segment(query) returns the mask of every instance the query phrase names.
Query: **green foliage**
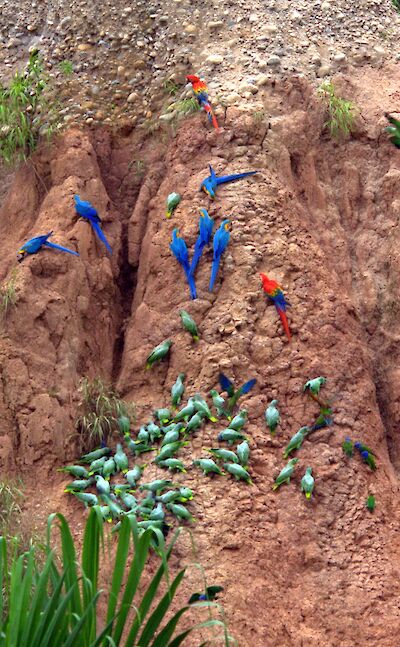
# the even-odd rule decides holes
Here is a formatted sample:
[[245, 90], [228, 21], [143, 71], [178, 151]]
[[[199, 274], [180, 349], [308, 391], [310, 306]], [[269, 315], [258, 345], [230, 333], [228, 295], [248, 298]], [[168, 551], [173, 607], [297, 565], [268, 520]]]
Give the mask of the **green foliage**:
[[28, 64], [24, 72], [17, 71], [6, 88], [0, 84], [0, 155], [6, 163], [10, 164], [27, 159], [35, 149], [38, 142], [41, 129], [47, 128], [48, 135], [50, 130], [47, 125], [53, 109], [46, 98], [45, 93], [47, 86], [47, 81], [39, 54], [36, 50], [30, 56]]
[[170, 78], [164, 80], [163, 87], [165, 93], [170, 95], [174, 97], [178, 90], [178, 85], [173, 81], [174, 80]]
[[179, 119], [180, 118], [186, 117], [200, 110], [200, 107], [196, 98], [187, 98], [174, 103], [170, 106], [170, 110], [174, 110], [177, 114]]
[[73, 63], [68, 60], [64, 60], [59, 63], [59, 66], [58, 66], [60, 70], [64, 75], [69, 76], [73, 73]]
[[80, 407], [83, 413], [78, 418], [76, 424], [81, 440], [81, 450], [88, 451], [102, 442], [107, 442], [108, 438], [114, 431], [118, 431], [118, 418], [122, 416], [132, 418], [134, 413], [134, 405], [131, 403], [127, 403], [119, 397], [117, 393], [113, 391], [111, 387], [105, 384], [100, 377], [96, 377], [92, 381], [87, 378], [82, 378], [79, 388], [81, 396]]
[[21, 511], [19, 504], [23, 497], [20, 487], [21, 487], [20, 483], [13, 480], [4, 480], [0, 482], [0, 535], [8, 535], [13, 533], [16, 524], [15, 521], [15, 517], [20, 515]]
[[326, 80], [320, 87], [318, 91], [320, 95], [327, 104], [329, 117], [324, 126], [328, 128], [332, 137], [338, 140], [349, 136], [355, 130], [355, 122], [359, 109], [351, 102], [337, 96], [332, 82]]
[[392, 0], [392, 4], [396, 11], [398, 11], [400, 14], [400, 0]]
[[15, 305], [17, 300], [16, 291], [16, 284], [17, 280], [18, 268], [14, 267], [11, 272], [9, 280], [0, 288], [0, 312], [1, 310], [5, 316], [10, 307]]
[[252, 115], [254, 123], [258, 125], [264, 122], [266, 118], [266, 115], [264, 111], [262, 110], [257, 110]]
[[[103, 592], [98, 587], [101, 557], [104, 553], [103, 523], [98, 507], [90, 511], [85, 527], [80, 565], [69, 525], [62, 514], [54, 514], [49, 517], [45, 564], [38, 563], [36, 550], [33, 546], [25, 554], [18, 556], [4, 537], [0, 537], [0, 584], [3, 594], [0, 599], [0, 647], [51, 647], [55, 645], [66, 647], [98, 647], [102, 645], [119, 645], [123, 647], [178, 647], [193, 630], [212, 627], [222, 628], [225, 645], [229, 645], [231, 639], [222, 620], [211, 619], [198, 624], [185, 620], [186, 630], [177, 635], [176, 629], [181, 617], [191, 614], [196, 607], [208, 607], [221, 608], [218, 604], [210, 602], [185, 606], [171, 612], [170, 607], [185, 575], [185, 569], [181, 570], [172, 581], [169, 574], [168, 561], [179, 533], [178, 531], [168, 546], [160, 539], [159, 563], [155, 574], [148, 581], [147, 565], [153, 530], [140, 531], [134, 519], [125, 517], [121, 525], [113, 570], [106, 593], [108, 599], [105, 623], [100, 623], [97, 607]], [[56, 520], [61, 536], [61, 567], [51, 547], [51, 530]]]

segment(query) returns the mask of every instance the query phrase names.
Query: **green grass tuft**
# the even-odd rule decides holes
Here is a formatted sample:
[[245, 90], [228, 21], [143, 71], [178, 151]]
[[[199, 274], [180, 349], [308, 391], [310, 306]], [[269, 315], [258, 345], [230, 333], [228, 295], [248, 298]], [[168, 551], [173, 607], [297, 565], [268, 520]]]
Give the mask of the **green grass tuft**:
[[64, 75], [68, 76], [72, 75], [73, 71], [73, 63], [68, 60], [64, 60], [60, 62], [58, 66], [60, 70]]
[[170, 106], [170, 110], [174, 110], [177, 114], [178, 118], [186, 117], [199, 111], [200, 109], [197, 99], [193, 98], [187, 98], [176, 102]]
[[165, 79], [163, 85], [164, 92], [169, 95], [174, 96], [175, 96], [178, 91], [178, 85], [172, 80], [174, 79]]
[[359, 109], [351, 102], [337, 96], [333, 83], [329, 81], [324, 81], [317, 92], [327, 104], [328, 113], [329, 117], [324, 126], [328, 128], [330, 133], [333, 138], [339, 140], [348, 137], [355, 129], [355, 124], [356, 118], [359, 113]]
[[92, 381], [87, 378], [82, 379], [79, 387], [79, 391], [81, 395], [80, 408], [83, 414], [78, 417], [76, 423], [76, 427], [80, 436], [81, 446], [81, 450], [89, 451], [103, 442], [107, 443], [109, 437], [118, 430], [118, 417], [125, 416], [132, 419], [134, 412], [134, 404], [123, 401], [110, 386], [105, 384], [100, 377], [96, 377]]
[[392, 0], [392, 4], [396, 11], [400, 13], [400, 0]]
[[18, 271], [16, 267], [11, 271], [9, 280], [0, 288], [0, 311], [2, 311], [5, 317], [10, 307], [15, 305], [17, 301], [16, 288], [17, 277]]

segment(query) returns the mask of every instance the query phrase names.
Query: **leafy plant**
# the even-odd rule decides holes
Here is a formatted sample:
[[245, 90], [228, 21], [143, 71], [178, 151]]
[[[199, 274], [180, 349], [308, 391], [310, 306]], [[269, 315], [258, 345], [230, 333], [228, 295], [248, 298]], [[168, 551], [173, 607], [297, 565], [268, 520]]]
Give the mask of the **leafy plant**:
[[400, 0], [392, 0], [392, 5], [394, 6], [395, 10], [399, 12], [400, 14]]
[[266, 116], [265, 112], [262, 110], [255, 110], [252, 116], [255, 124], [260, 124], [265, 120]]
[[163, 84], [163, 88], [165, 93], [170, 95], [173, 96], [177, 93], [178, 89], [178, 85], [172, 80], [174, 79], [165, 79]]
[[59, 68], [64, 75], [69, 76], [73, 73], [73, 63], [68, 60], [64, 60], [59, 63]]
[[199, 111], [200, 107], [196, 98], [187, 98], [174, 103], [170, 106], [170, 110], [174, 110], [177, 113], [178, 117], [185, 117], [198, 111]]
[[109, 386], [104, 383], [100, 377], [96, 377], [91, 381], [87, 378], [82, 378], [79, 388], [81, 395], [80, 407], [82, 411], [82, 415], [78, 417], [76, 424], [77, 429], [81, 437], [82, 445], [81, 449], [89, 450], [107, 440], [112, 433], [118, 430], [118, 418], [122, 416], [132, 417], [134, 412], [134, 404], [126, 402], [120, 398], [116, 392]]
[[[68, 523], [62, 513], [49, 516], [45, 564], [37, 564], [36, 548], [32, 547], [23, 555], [17, 556], [4, 537], [0, 537], [0, 586], [3, 592], [0, 602], [0, 647], [50, 647], [57, 644], [66, 647], [97, 647], [101, 645], [153, 647], [177, 647], [196, 629], [218, 627], [223, 629], [226, 646], [231, 639], [223, 621], [211, 618], [205, 622], [186, 624], [187, 629], [177, 635], [176, 630], [180, 619], [197, 607], [219, 607], [217, 603], [207, 602], [184, 606], [171, 614], [170, 607], [185, 575], [183, 568], [171, 582], [167, 564], [178, 536], [179, 530], [167, 547], [164, 542], [159, 552], [159, 565], [143, 595], [139, 595], [146, 570], [153, 530], [140, 531], [134, 519], [126, 516], [122, 521], [111, 580], [107, 593], [108, 599], [105, 626], [99, 629], [98, 603], [103, 593], [98, 586], [100, 575], [100, 559], [104, 546], [103, 523], [99, 509], [95, 507], [90, 512], [85, 526], [81, 562], [78, 566], [76, 549]], [[54, 521], [58, 521], [61, 537], [61, 568], [51, 547], [51, 531]], [[129, 552], [134, 549], [132, 559]]]
[[0, 482], [0, 531], [1, 535], [9, 535], [15, 527], [15, 516], [20, 514], [21, 510], [19, 504], [23, 496], [23, 495], [20, 489], [21, 484], [13, 480], [4, 480]]
[[11, 164], [18, 161], [26, 160], [36, 148], [41, 132], [44, 128], [50, 135], [51, 129], [47, 122], [53, 118], [53, 109], [46, 97], [47, 79], [44, 73], [43, 63], [37, 50], [31, 54], [26, 68], [24, 72], [17, 71], [6, 88], [0, 84], [0, 155], [6, 163]]
[[17, 299], [16, 292], [16, 286], [18, 270], [15, 266], [11, 272], [8, 282], [3, 285], [0, 289], [0, 310], [6, 315], [10, 307], [16, 304]]
[[351, 102], [337, 96], [332, 82], [326, 80], [320, 87], [318, 91], [321, 97], [326, 101], [329, 117], [324, 126], [328, 128], [332, 137], [336, 139], [349, 136], [355, 129], [355, 122], [359, 109]]

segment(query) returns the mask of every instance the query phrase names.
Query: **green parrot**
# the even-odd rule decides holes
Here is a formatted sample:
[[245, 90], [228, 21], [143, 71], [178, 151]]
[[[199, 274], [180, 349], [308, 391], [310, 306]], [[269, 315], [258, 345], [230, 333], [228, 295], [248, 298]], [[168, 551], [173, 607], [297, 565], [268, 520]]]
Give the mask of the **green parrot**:
[[186, 470], [184, 465], [182, 461], [176, 458], [169, 458], [158, 462], [158, 466], [169, 469], [171, 471], [177, 471], [181, 472], [186, 473]]
[[130, 431], [130, 421], [128, 417], [126, 416], [120, 416], [117, 421], [120, 432], [125, 436], [125, 435], [129, 435]]
[[202, 448], [209, 452], [213, 454], [217, 459], [226, 461], [230, 461], [234, 463], [239, 463], [239, 459], [236, 454], [232, 451], [224, 449], [218, 448], [212, 448], [210, 449]]
[[231, 420], [228, 426], [229, 429], [234, 429], [232, 430], [240, 431], [243, 427], [245, 424], [247, 420], [247, 410], [243, 409]]
[[[148, 483], [142, 484], [139, 488], [140, 491], [147, 490], [156, 494], [173, 485], [173, 481], [166, 479], [157, 479]], [[143, 506], [143, 501], [142, 504]]]
[[89, 475], [92, 475], [97, 472], [101, 472], [106, 461], [106, 457], [104, 456], [100, 458], [93, 461], [89, 466]]
[[250, 453], [250, 448], [248, 443], [246, 440], [237, 446], [236, 450], [239, 461], [242, 466], [247, 467]]
[[126, 493], [121, 493], [120, 497], [123, 503], [128, 510], [135, 510], [138, 506], [137, 498], [128, 492], [124, 492]]
[[146, 464], [142, 464], [144, 465], [136, 465], [130, 470], [126, 472], [125, 473], [125, 477], [128, 482], [132, 487], [136, 487], [136, 483], [141, 477], [146, 466]]
[[374, 455], [369, 453], [368, 451], [363, 451], [362, 453], [361, 451], [361, 456], [364, 462], [374, 471], [376, 470], [376, 463]]
[[107, 447], [103, 447], [105, 448], [100, 448], [82, 456], [80, 460], [83, 462], [87, 463], [91, 463], [95, 460], [108, 456], [111, 453], [111, 449]]
[[199, 411], [193, 415], [188, 422], [186, 428], [186, 433], [190, 433], [200, 428], [203, 422], [204, 415], [202, 411]]
[[314, 479], [312, 475], [312, 469], [311, 467], [307, 467], [304, 475], [301, 480], [301, 490], [305, 495], [307, 499], [310, 499], [312, 495], [314, 488], [315, 483]]
[[115, 495], [118, 496], [128, 493], [132, 491], [132, 485], [128, 484], [123, 484], [118, 483], [110, 485], [110, 488]]
[[106, 521], [110, 523], [112, 522], [112, 518], [110, 512], [109, 506], [103, 505], [104, 506], [99, 506], [100, 513], [104, 521]]
[[141, 426], [137, 435], [137, 437], [135, 443], [138, 445], [143, 443], [144, 444], [148, 444], [150, 440], [150, 435], [148, 431], [146, 430], [145, 426]]
[[152, 510], [151, 511], [149, 516], [149, 520], [154, 521], [163, 521], [165, 518], [165, 513], [163, 507], [163, 503], [159, 502], [157, 506]]
[[290, 484], [290, 479], [294, 472], [295, 466], [299, 459], [298, 458], [294, 458], [289, 460], [287, 464], [281, 471], [275, 481], [273, 488], [273, 490], [276, 490], [284, 483]]
[[187, 403], [185, 407], [184, 407], [178, 412], [174, 418], [174, 422], [179, 422], [183, 420], [186, 420], [192, 416], [195, 412], [194, 402], [193, 398], [190, 398]]
[[97, 496], [91, 493], [81, 492], [76, 492], [74, 491], [70, 493], [72, 494], [81, 501], [85, 504], [85, 507], [91, 506], [98, 505], [98, 500]]
[[117, 442], [116, 448], [116, 452], [114, 456], [114, 460], [116, 467], [117, 471], [121, 471], [122, 473], [126, 473], [129, 468], [129, 463], [127, 455], [124, 452], [121, 444]]
[[170, 340], [166, 340], [160, 344], [153, 349], [150, 354], [147, 358], [146, 363], [146, 370], [150, 369], [153, 365], [155, 363], [162, 360], [167, 356], [169, 352], [173, 342]]
[[228, 472], [234, 476], [238, 480], [245, 480], [248, 484], [252, 484], [250, 475], [245, 468], [240, 465], [233, 463], [224, 463], [223, 466], [226, 470]]
[[141, 454], [142, 453], [144, 453], [152, 451], [156, 449], [156, 446], [151, 446], [145, 443], [140, 443], [134, 442], [134, 449], [132, 450], [135, 454], [137, 456]]
[[181, 502], [185, 502], [193, 499], [194, 494], [192, 490], [189, 488], [184, 486], [179, 488], [179, 496], [178, 500]]
[[108, 481], [104, 479], [101, 475], [97, 474], [95, 477], [96, 484], [96, 488], [99, 494], [104, 494], [108, 495], [110, 492], [110, 485]]
[[220, 586], [210, 586], [206, 588], [205, 593], [201, 593], [197, 592], [192, 595], [189, 600], [187, 604], [192, 604], [201, 601], [212, 601], [217, 599], [217, 595], [225, 589]]
[[180, 437], [180, 432], [184, 429], [185, 425], [182, 423], [177, 423], [171, 430], [166, 433], [162, 441], [161, 446], [162, 447], [168, 444], [178, 441]]
[[354, 452], [354, 445], [350, 438], [346, 437], [342, 444], [342, 448], [344, 453], [349, 457], [352, 457]]
[[184, 329], [190, 333], [194, 342], [199, 342], [199, 334], [197, 326], [193, 319], [185, 310], [181, 310], [180, 313], [181, 318]]
[[191, 521], [195, 520], [191, 514], [183, 505], [171, 503], [168, 503], [166, 506], [169, 511], [176, 517], [180, 519]]
[[88, 478], [90, 479], [75, 480], [65, 486], [64, 492], [84, 491], [94, 483], [94, 479], [92, 478]]
[[105, 479], [108, 480], [110, 479], [110, 476], [116, 473], [116, 466], [113, 458], [111, 457], [104, 462], [102, 469], [102, 474]]
[[166, 203], [167, 205], [166, 218], [170, 218], [171, 217], [173, 212], [179, 204], [181, 200], [181, 195], [175, 192], [173, 192], [168, 195]]
[[276, 405], [278, 404], [278, 400], [274, 399], [270, 403], [265, 412], [265, 417], [266, 423], [272, 435], [274, 435], [280, 419], [280, 415]]
[[137, 526], [145, 530], [155, 528], [161, 530], [163, 526], [163, 521], [148, 520], [137, 522]]
[[170, 409], [166, 408], [160, 408], [154, 412], [154, 415], [159, 421], [162, 425], [168, 423], [171, 418], [171, 414]]
[[221, 475], [223, 475], [223, 473], [216, 463], [211, 459], [197, 459], [193, 461], [193, 465], [197, 466], [202, 470], [205, 475], [207, 475], [210, 473], [215, 473]]
[[233, 443], [239, 440], [244, 440], [247, 438], [240, 432], [236, 431], [232, 429], [227, 428], [222, 431], [218, 434], [217, 439], [220, 442], [224, 441], [228, 442], [228, 445], [233, 445]]
[[197, 412], [201, 413], [212, 422], [217, 422], [217, 418], [213, 417], [209, 407], [205, 400], [203, 399], [201, 395], [197, 394], [193, 397], [194, 403], [194, 407]]
[[174, 501], [179, 499], [180, 494], [179, 490], [168, 490], [168, 491], [162, 494], [157, 496], [155, 500], [160, 501], [164, 504], [170, 503]]
[[111, 516], [114, 518], [120, 518], [124, 515], [124, 511], [123, 510], [119, 505], [116, 500], [112, 499], [110, 495], [106, 494], [101, 494], [103, 495], [100, 495], [105, 504], [109, 507]]
[[227, 417], [227, 415], [224, 406], [225, 408], [225, 400], [216, 390], [212, 390], [210, 391], [210, 395], [212, 398], [213, 404], [217, 412], [217, 417], [223, 417], [221, 416]]
[[153, 461], [158, 464], [161, 461], [170, 458], [180, 449], [188, 443], [181, 441], [175, 441], [177, 442], [170, 443], [162, 447], [157, 455]]
[[70, 465], [62, 468], [60, 468], [56, 471], [68, 473], [77, 478], [88, 478], [89, 474], [85, 467], [84, 466], [76, 465]]
[[303, 391], [310, 390], [314, 395], [318, 395], [322, 386], [326, 383], [327, 379], [327, 378], [321, 376], [307, 381], [303, 387]]
[[[389, 135], [389, 139], [396, 147], [400, 149], [400, 121], [392, 116], [388, 113], [384, 113], [386, 118], [389, 122], [390, 126], [386, 127], [385, 130]], [[396, 0], [392, 0], [393, 3], [399, 12], [400, 10], [400, 3]]]
[[365, 504], [367, 508], [370, 512], [373, 512], [375, 508], [376, 502], [375, 504], [375, 499], [374, 495], [370, 494], [369, 494]]
[[284, 451], [283, 457], [286, 459], [292, 452], [300, 448], [305, 438], [310, 430], [308, 426], [304, 426], [297, 431], [292, 437], [289, 442]]
[[151, 442], [154, 443], [155, 440], [157, 440], [162, 437], [162, 433], [160, 429], [157, 425], [152, 422], [151, 422], [146, 426], [146, 431], [149, 433]]
[[180, 403], [185, 390], [184, 381], [185, 377], [185, 373], [180, 373], [171, 389], [172, 406], [176, 409]]

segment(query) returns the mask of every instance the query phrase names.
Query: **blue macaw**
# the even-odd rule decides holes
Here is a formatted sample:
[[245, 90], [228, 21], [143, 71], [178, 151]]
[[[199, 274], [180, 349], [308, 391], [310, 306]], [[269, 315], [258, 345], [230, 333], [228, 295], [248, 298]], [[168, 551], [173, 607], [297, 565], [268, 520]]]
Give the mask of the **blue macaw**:
[[210, 216], [205, 208], [200, 209], [201, 213], [199, 221], [199, 235], [196, 241], [190, 271], [193, 276], [196, 268], [201, 257], [205, 246], [210, 243], [213, 228], [214, 224], [214, 220]]
[[227, 219], [225, 219], [220, 226], [216, 232], [214, 236], [213, 243], [213, 251], [214, 249], [213, 257], [211, 274], [209, 288], [210, 293], [213, 289], [213, 288], [219, 268], [221, 257], [227, 246], [229, 242], [230, 238], [230, 221]]
[[42, 246], [55, 249], [78, 256], [80, 256], [78, 252], [71, 250], [59, 245], [49, 242], [48, 239], [53, 233], [51, 230], [47, 235], [43, 235], [35, 237], [29, 240], [18, 250], [17, 255], [17, 261], [20, 262], [24, 259], [27, 254], [35, 254], [40, 250]]
[[80, 200], [82, 199], [77, 195], [74, 196], [76, 214], [88, 220], [92, 226], [95, 233], [101, 241], [102, 241], [109, 252], [112, 253], [112, 249], [105, 236], [100, 226], [101, 220], [99, 216], [97, 211], [89, 201]]
[[188, 253], [187, 246], [184, 240], [180, 235], [177, 228], [173, 230], [172, 242], [169, 247], [177, 260], [183, 267], [190, 290], [191, 298], [196, 300], [197, 296], [194, 277], [190, 272]]
[[259, 171], [254, 171], [218, 177], [210, 164], [209, 163], [210, 175], [204, 179], [200, 186], [200, 190], [203, 190], [210, 198], [214, 199], [217, 187], [222, 184], [238, 180], [257, 173]]
[[220, 385], [222, 391], [228, 393], [229, 399], [227, 406], [227, 412], [230, 413], [236, 405], [240, 397], [250, 392], [251, 389], [253, 388], [257, 381], [255, 378], [252, 379], [243, 384], [240, 388], [236, 389], [233, 382], [224, 374], [220, 373], [219, 378]]

